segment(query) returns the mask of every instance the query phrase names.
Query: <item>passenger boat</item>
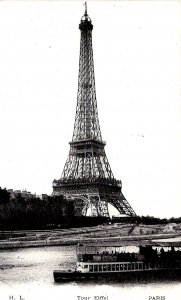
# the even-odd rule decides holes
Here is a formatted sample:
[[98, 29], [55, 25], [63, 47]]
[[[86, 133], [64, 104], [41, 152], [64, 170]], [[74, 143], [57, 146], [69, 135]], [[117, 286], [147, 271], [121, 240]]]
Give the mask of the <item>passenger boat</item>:
[[[123, 247], [117, 246], [112, 247], [108, 246], [102, 247], [103, 251], [96, 251], [101, 248], [97, 246], [88, 246], [78, 245], [76, 250], [77, 254], [77, 258], [76, 267], [74, 268], [53, 271], [54, 281], [59, 282], [85, 280], [93, 280], [100, 281], [107, 280], [111, 281], [116, 280], [121, 281], [133, 279], [133, 280], [160, 279], [176, 279], [181, 278], [181, 252], [179, 247], [170, 246], [172, 247], [164, 246], [160, 247], [149, 245], [139, 246], [137, 251], [133, 252], [123, 251]], [[93, 247], [94, 251], [91, 251]]]

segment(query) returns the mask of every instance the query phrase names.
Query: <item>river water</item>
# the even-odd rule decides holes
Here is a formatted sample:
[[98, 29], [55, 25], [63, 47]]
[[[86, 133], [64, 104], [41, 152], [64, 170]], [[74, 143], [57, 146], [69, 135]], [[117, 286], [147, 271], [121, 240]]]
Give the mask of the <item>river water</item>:
[[[108, 296], [108, 300], [116, 300], [120, 299], [127, 300], [181, 300], [181, 282], [166, 282], [144, 283], [129, 283], [131, 284], [119, 283], [93, 284], [77, 283], [55, 284], [53, 280], [53, 270], [57, 269], [61, 266], [74, 266], [76, 261], [76, 249], [72, 246], [67, 246], [63, 247], [49, 247], [35, 248], [17, 249], [2, 251], [0, 253], [0, 300], [27, 300], [45, 299], [46, 300], [59, 300], [63, 299], [78, 300], [78, 296], [91, 298], [88, 300], [94, 300], [94, 296]], [[164, 297], [159, 299], [153, 297], [160, 296]]]

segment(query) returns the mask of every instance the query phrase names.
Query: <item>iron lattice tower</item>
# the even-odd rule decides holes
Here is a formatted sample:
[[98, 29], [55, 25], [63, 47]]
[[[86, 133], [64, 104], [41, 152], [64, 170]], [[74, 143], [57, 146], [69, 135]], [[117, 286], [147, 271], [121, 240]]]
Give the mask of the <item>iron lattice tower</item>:
[[115, 180], [104, 149], [106, 144], [102, 139], [99, 122], [96, 97], [94, 69], [92, 42], [92, 31], [93, 27], [92, 22], [87, 13], [87, 8], [86, 6], [84, 15], [81, 19], [79, 26], [81, 32], [80, 49], [79, 69], [78, 88], [76, 113], [74, 126], [73, 137], [70, 143], [70, 151], [60, 179], [53, 181], [53, 195], [64, 195], [68, 198], [74, 199], [76, 203], [77, 214], [85, 216], [89, 207], [92, 216], [104, 216], [109, 217], [108, 207], [108, 203], [112, 204], [121, 214], [135, 216], [135, 213], [123, 195], [121, 191], [122, 186], [121, 181]]

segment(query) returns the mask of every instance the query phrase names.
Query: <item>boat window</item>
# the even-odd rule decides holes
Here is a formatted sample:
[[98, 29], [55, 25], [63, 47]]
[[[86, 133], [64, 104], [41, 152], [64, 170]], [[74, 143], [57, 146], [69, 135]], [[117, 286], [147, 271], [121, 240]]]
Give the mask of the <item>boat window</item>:
[[106, 265], [103, 265], [103, 271], [106, 271], [107, 270]]
[[119, 264], [116, 264], [116, 271], [119, 271]]
[[92, 272], [93, 272], [93, 265], [89, 265], [89, 271]]
[[131, 268], [131, 264], [128, 264], [128, 270], [132, 269]]
[[99, 270], [101, 273], [103, 268], [102, 267], [104, 266], [100, 265], [99, 266]]
[[135, 263], [135, 268], [137, 271], [138, 267], [138, 263]]
[[120, 264], [120, 270], [123, 270], [123, 264]]
[[107, 265], [107, 270], [110, 271], [111, 271], [111, 265]]
[[124, 270], [127, 270], [127, 264], [124, 264]]
[[134, 262], [132, 265], [132, 270], [136, 269], [135, 268]]
[[98, 270], [98, 265], [94, 265], [94, 271], [97, 272]]
[[116, 269], [116, 265], [114, 263], [112, 266], [112, 271], [115, 271]]
[[88, 268], [88, 265], [84, 265], [84, 268]]

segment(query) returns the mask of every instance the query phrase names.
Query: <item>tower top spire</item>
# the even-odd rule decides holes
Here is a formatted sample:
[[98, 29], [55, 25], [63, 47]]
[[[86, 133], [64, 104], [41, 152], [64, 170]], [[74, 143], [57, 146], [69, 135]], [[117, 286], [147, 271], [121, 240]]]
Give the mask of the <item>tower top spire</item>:
[[85, 6], [85, 11], [83, 17], [82, 15], [81, 21], [79, 25], [79, 29], [83, 31], [88, 31], [93, 29], [93, 27], [91, 19], [87, 13], [87, 2], [86, 0], [84, 4]]
[[87, 13], [87, 2], [86, 0], [84, 4], [85, 6], [85, 11], [84, 15], [87, 16], [88, 16]]

